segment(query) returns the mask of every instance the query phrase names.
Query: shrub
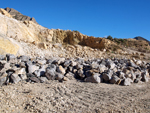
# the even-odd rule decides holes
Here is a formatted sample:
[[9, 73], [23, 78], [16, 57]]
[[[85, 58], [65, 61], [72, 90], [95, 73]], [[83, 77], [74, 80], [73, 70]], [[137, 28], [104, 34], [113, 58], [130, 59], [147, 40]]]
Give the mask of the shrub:
[[107, 38], [107, 39], [112, 40], [113, 40], [112, 36], [109, 35]]
[[80, 31], [75, 30], [72, 31], [80, 33], [78, 32]]

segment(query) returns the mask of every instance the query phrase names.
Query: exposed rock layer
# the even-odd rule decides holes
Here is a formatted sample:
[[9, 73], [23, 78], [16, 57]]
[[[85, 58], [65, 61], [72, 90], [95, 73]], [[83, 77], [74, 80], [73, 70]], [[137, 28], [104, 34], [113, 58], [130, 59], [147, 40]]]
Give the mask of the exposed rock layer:
[[0, 13], [8, 17], [12, 18], [12, 16], [5, 10], [1, 8], [0, 9]]
[[8, 39], [4, 38], [0, 36], [0, 54], [2, 54], [3, 55], [8, 53], [13, 54], [17, 54], [17, 53], [19, 50], [19, 46], [12, 41]]
[[37, 23], [35, 19], [32, 17], [32, 18], [28, 16], [26, 16], [22, 14], [16, 10], [12, 8], [7, 7], [7, 8], [4, 9], [14, 18], [20, 21], [26, 21], [24, 20], [29, 21], [31, 21], [35, 23]]
[[[130, 54], [134, 57], [140, 58], [140, 56], [135, 54], [125, 52], [125, 47], [131, 47], [130, 49], [134, 48], [141, 52], [144, 52], [144, 50], [149, 50], [150, 48], [150, 47], [146, 41], [139, 41], [134, 39], [130, 39], [120, 40], [125, 42], [125, 45], [121, 45], [124, 43], [120, 43], [120, 45], [113, 41], [109, 40], [105, 38], [97, 38], [90, 36], [85, 35], [77, 31], [64, 30], [56, 29], [48, 29], [39, 25], [34, 23], [34, 22], [26, 20], [24, 21], [17, 21], [16, 19], [10, 18], [10, 17], [9, 13], [5, 12], [3, 9], [0, 15], [0, 36], [5, 37], [16, 40], [22, 44], [22, 42], [26, 43], [26, 45], [31, 45], [31, 49], [25, 48], [24, 49], [33, 55], [32, 53], [38, 53], [34, 48], [34, 46], [36, 46], [40, 49], [48, 49], [49, 51], [53, 49], [54, 51], [58, 48], [60, 48], [60, 49], [59, 53], [64, 52], [69, 55], [68, 51], [72, 52], [70, 57], [75, 55], [78, 56], [81, 54], [83, 57], [86, 56], [90, 56], [90, 54], [87, 50], [88, 47], [91, 47], [90, 52], [91, 50], [95, 54], [96, 49], [104, 50], [104, 52], [110, 52], [114, 53], [116, 50], [115, 54], [118, 53], [122, 55], [126, 55]], [[7, 11], [10, 11], [10, 8], [6, 8]], [[67, 51], [62, 51], [64, 47]], [[68, 46], [68, 44], [74, 45], [72, 46]], [[13, 10], [12, 13], [13, 15], [13, 12], [18, 12]], [[80, 45], [84, 47], [82, 47], [78, 46]], [[143, 56], [141, 57], [144, 57], [144, 53]], [[21, 13], [16, 13], [19, 14]]]

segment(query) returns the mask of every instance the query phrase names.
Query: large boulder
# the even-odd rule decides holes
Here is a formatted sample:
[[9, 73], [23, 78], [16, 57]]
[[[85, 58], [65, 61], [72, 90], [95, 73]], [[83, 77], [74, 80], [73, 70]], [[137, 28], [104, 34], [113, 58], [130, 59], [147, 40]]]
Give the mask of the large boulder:
[[101, 82], [101, 78], [98, 76], [101, 76], [97, 73], [96, 73], [91, 76], [84, 79], [85, 82], [98, 83], [100, 83]]
[[56, 69], [51, 67], [47, 67], [46, 70], [45, 75], [48, 80], [54, 80], [56, 77]]
[[108, 70], [102, 74], [102, 77], [105, 82], [109, 82], [111, 79], [113, 72], [112, 70]]
[[32, 73], [39, 69], [39, 67], [35, 65], [30, 64], [26, 64], [28, 65], [28, 73]]
[[132, 85], [131, 84], [133, 81], [129, 78], [125, 78], [123, 81], [123, 85], [126, 86]]
[[12, 74], [11, 77], [11, 81], [16, 84], [17, 83], [22, 80], [21, 79], [18, 75], [19, 74]]
[[101, 64], [100, 66], [99, 64], [99, 70], [101, 74], [103, 72], [108, 69], [107, 68], [105, 65]]
[[111, 81], [110, 79], [110, 83], [115, 84], [120, 84], [121, 80], [120, 78], [116, 76], [112, 76]]

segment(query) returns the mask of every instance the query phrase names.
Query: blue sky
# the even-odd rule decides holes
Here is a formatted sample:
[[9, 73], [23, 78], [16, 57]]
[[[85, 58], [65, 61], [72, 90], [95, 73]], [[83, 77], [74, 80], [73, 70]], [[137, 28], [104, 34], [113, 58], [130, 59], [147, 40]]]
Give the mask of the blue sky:
[[24, 0], [26, 1], [20, 0], [10, 0], [4, 1], [5, 0], [1, 1], [0, 6], [2, 8], [8, 7], [13, 8], [17, 10], [23, 14], [32, 17], [34, 17], [39, 24], [48, 28], [70, 30], [77, 30], [82, 33], [86, 35], [98, 37], [102, 37], [110, 35], [113, 37], [120, 38], [133, 38], [137, 36], [141, 36], [149, 40], [150, 40], [150, 0]]

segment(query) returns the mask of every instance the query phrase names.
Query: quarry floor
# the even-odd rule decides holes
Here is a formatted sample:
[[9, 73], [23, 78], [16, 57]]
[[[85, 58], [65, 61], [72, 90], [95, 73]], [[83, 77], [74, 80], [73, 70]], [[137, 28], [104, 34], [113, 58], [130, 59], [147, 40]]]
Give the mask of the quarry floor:
[[7, 86], [4, 86], [0, 87], [0, 112], [3, 113], [59, 113], [149, 113], [150, 111], [150, 82], [144, 83], [133, 84], [129, 86], [112, 85], [112, 84], [101, 83], [97, 84], [93, 83], [87, 83], [79, 81], [71, 80], [70, 81], [66, 81], [62, 83], [57, 81], [49, 81], [46, 83], [33, 83], [21, 82], [17, 84], [11, 84]]

